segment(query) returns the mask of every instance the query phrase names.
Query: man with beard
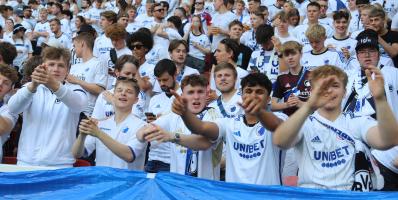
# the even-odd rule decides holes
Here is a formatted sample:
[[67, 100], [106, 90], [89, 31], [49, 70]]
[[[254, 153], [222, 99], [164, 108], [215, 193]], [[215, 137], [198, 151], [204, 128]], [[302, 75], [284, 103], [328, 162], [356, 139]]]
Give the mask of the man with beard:
[[[148, 108], [148, 112], [145, 113], [147, 118], [147, 122], [151, 122], [155, 120], [161, 116], [170, 113], [171, 109], [172, 99], [173, 99], [170, 90], [174, 90], [175, 91], [179, 90], [179, 85], [176, 79], [177, 75], [176, 71], [176, 66], [171, 60], [167, 59], [163, 59], [157, 63], [154, 70], [154, 74], [156, 77], [162, 91], [162, 92], [152, 97], [149, 104]], [[155, 173], [161, 171], [170, 171], [170, 143], [162, 143], [160, 144], [155, 141], [151, 143], [148, 161], [144, 171]]]

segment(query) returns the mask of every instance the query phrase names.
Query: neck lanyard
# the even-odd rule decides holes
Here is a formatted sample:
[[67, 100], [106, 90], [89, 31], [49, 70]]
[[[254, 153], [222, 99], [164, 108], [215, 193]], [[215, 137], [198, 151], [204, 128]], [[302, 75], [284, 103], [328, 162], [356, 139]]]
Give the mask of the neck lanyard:
[[292, 89], [283, 97], [286, 99], [296, 90], [302, 81], [306, 72], [306, 70], [303, 66], [300, 73], [301, 74], [299, 79], [294, 87], [292, 87]]
[[185, 65], [177, 76], [177, 78], [176, 78], [179, 83], [180, 83], [183, 77], [185, 69]]
[[221, 94], [217, 99], [217, 105], [219, 108], [221, 113], [224, 118], [232, 118], [235, 116], [233, 115], [229, 115], [226, 111], [222, 103], [221, 96], [222, 98]]
[[309, 116], [309, 119], [312, 121], [314, 119], [319, 123], [336, 134], [343, 140], [347, 141], [348, 142], [354, 146], [355, 148], [355, 141], [346, 133], [345, 132], [338, 129], [323, 122], [318, 119], [314, 116]]

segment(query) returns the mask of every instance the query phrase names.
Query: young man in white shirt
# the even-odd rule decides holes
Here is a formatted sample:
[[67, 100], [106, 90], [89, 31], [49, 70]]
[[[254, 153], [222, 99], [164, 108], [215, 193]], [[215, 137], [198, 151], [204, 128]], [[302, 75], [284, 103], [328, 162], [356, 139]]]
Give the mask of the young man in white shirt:
[[[305, 34], [306, 33], [308, 28], [313, 25], [320, 24], [319, 20], [320, 10], [320, 5], [316, 2], [310, 2], [307, 6], [307, 14], [308, 22], [309, 23], [296, 26], [293, 30], [292, 33], [293, 36], [298, 39], [298, 40], [303, 46], [303, 52], [305, 52], [311, 50], [311, 47], [309, 42]], [[322, 24], [326, 31], [326, 38], [327, 38], [331, 37], [333, 33], [333, 29], [328, 25], [324, 25]]]
[[71, 153], [72, 145], [76, 138], [76, 132], [80, 114], [87, 106], [87, 94], [80, 86], [67, 83], [64, 82], [69, 72], [70, 55], [68, 50], [61, 48], [47, 47], [42, 54], [44, 63], [36, 68], [32, 74], [32, 82], [28, 83], [9, 99], [9, 108], [11, 113], [23, 113], [23, 122], [18, 148], [18, 160], [17, 165], [26, 166], [43, 166], [66, 167], [71, 167], [75, 161]]
[[264, 24], [259, 26], [256, 32], [256, 40], [260, 47], [260, 50], [254, 51], [251, 56], [251, 58], [249, 62], [248, 71], [263, 73], [270, 79], [273, 84], [276, 81], [277, 77], [280, 73], [279, 64], [279, 59], [278, 46], [274, 45], [279, 40], [274, 35], [273, 27]]
[[56, 40], [60, 43], [61, 47], [70, 50], [72, 47], [72, 40], [66, 33], [62, 32], [61, 28], [61, 24], [59, 19], [58, 18], [54, 18], [49, 21], [50, 23], [50, 28], [52, 33], [50, 34], [50, 38], [47, 40], [49, 40], [52, 38]]
[[[170, 171], [181, 174], [213, 180], [219, 180], [222, 143], [211, 142], [210, 140], [202, 136], [193, 133], [184, 125], [183, 120], [180, 116], [174, 113], [169, 113], [161, 117], [137, 133], [138, 138], [142, 141], [173, 142], [173, 144], [165, 143], [170, 145]], [[204, 77], [194, 74], [184, 78], [181, 85], [182, 92], [181, 96], [185, 98], [186, 102], [186, 108], [188, 112], [195, 116], [197, 115], [201, 120], [210, 121], [214, 121], [218, 116], [214, 109], [206, 107], [207, 91], [206, 93], [207, 81]], [[173, 90], [173, 95], [178, 95]]]
[[[18, 115], [10, 113], [7, 104], [5, 97], [13, 88], [15, 83], [17, 83], [18, 79], [18, 75], [17, 71], [13, 68], [4, 64], [0, 64], [0, 120], [0, 146], [2, 147], [5, 142], [7, 141], [11, 131], [15, 124], [18, 118]], [[0, 158], [4, 157], [3, 156], [3, 148], [0, 148]]]
[[244, 32], [240, 39], [240, 42], [249, 47], [254, 51], [257, 50], [261, 49], [261, 45], [257, 44], [256, 37], [256, 31], [259, 26], [265, 24], [264, 16], [263, 15], [260, 11], [257, 11], [250, 14], [250, 21], [252, 28], [248, 31]]
[[213, 16], [212, 23], [208, 30], [208, 34], [213, 36], [212, 47], [212, 51], [215, 51], [220, 41], [228, 36], [229, 30], [228, 32], [228, 27], [229, 23], [236, 19], [237, 19], [236, 15], [226, 8], [226, 6], [228, 2], [227, 0], [215, 0], [214, 5], [216, 12]]
[[[115, 58], [121, 57], [123, 55], [132, 55], [132, 54], [131, 50], [127, 47], [126, 42], [126, 38], [128, 34], [124, 26], [118, 23], [114, 23], [106, 27], [105, 32], [106, 37], [110, 39], [113, 47], [110, 51], [109, 54], [102, 54], [101, 59], [106, 61], [107, 67], [108, 65], [109, 70], [113, 71], [114, 65], [116, 61]], [[109, 82], [108, 85], [109, 87]]]
[[[281, 124], [283, 120], [272, 113], [266, 111], [267, 103], [270, 98], [269, 94], [272, 89], [272, 85], [270, 81], [264, 74], [256, 73], [247, 75], [242, 81], [242, 106], [244, 110], [244, 114], [232, 119], [224, 118], [217, 119], [213, 122], [206, 122], [199, 119], [186, 108], [187, 104], [187, 100], [183, 97], [177, 95], [173, 103], [173, 112], [180, 115], [188, 129], [194, 133], [204, 136], [211, 141], [224, 141], [226, 150], [226, 182], [233, 182], [266, 185], [281, 185], [281, 170], [284, 154], [279, 148], [272, 144], [272, 132]], [[196, 140], [197, 146], [203, 142]]]
[[34, 53], [40, 54], [41, 50], [41, 44], [46, 41], [46, 38], [50, 35], [51, 31], [50, 25], [47, 19], [48, 13], [47, 9], [43, 8], [41, 10], [40, 8], [40, 13], [39, 20], [36, 24], [32, 33], [32, 38], [37, 41], [36, 46], [35, 50], [34, 48]]
[[[93, 27], [97, 32], [100, 36], [102, 34], [104, 30], [102, 26], [100, 25], [101, 17], [101, 13], [105, 11], [102, 7], [103, 0], [95, 0], [95, 6], [92, 7], [89, 11], [89, 17], [87, 21], [87, 23], [93, 26]], [[112, 12], [114, 11], [110, 11], [108, 12]]]
[[[386, 149], [398, 144], [398, 124], [386, 100], [384, 93], [384, 79], [379, 69], [375, 67], [370, 67], [366, 68], [366, 74], [369, 84], [369, 88], [374, 97], [378, 112], [383, 114], [378, 115], [378, 121], [368, 117], [353, 117], [342, 113], [342, 100], [345, 94], [348, 77], [344, 71], [334, 66], [327, 65], [317, 68], [311, 72], [311, 85], [313, 86], [311, 95], [307, 102], [288, 119], [278, 127], [273, 136], [273, 143], [282, 148], [286, 148], [294, 147], [296, 151], [299, 164], [298, 185], [302, 187], [344, 190], [370, 190], [368, 183], [360, 182], [358, 180], [354, 181], [355, 169], [360, 166], [355, 166], [355, 156], [359, 149], [364, 148], [364, 143], [375, 149]], [[367, 176], [362, 179], [369, 180], [370, 176]], [[374, 189], [376, 180], [372, 180]]]
[[[163, 59], [156, 64], [154, 71], [156, 77], [162, 91], [162, 92], [152, 97], [149, 103], [148, 110], [146, 114], [147, 118], [147, 122], [151, 122], [164, 115], [166, 115], [171, 112], [171, 107], [173, 96], [170, 92], [170, 90], [178, 91], [180, 94], [179, 88], [179, 84], [176, 80], [177, 74], [177, 70], [175, 65], [173, 61], [167, 59]], [[149, 153], [148, 162], [144, 170], [148, 172], [170, 171], [170, 143], [163, 143], [151, 142], [150, 150]]]
[[132, 79], [125, 80], [117, 80], [115, 88], [113, 105], [114, 103], [115, 114], [111, 117], [102, 121], [96, 121], [93, 119], [83, 119], [79, 126], [80, 133], [73, 146], [72, 152], [75, 158], [78, 158], [84, 156], [88, 156], [96, 149], [96, 166], [104, 166], [134, 170], [143, 170], [144, 167], [146, 143], [138, 141], [136, 135], [137, 131], [146, 124], [146, 123], [135, 116], [132, 112], [133, 104], [137, 102], [138, 99], [139, 87], [136, 81]]
[[240, 90], [235, 88], [235, 84], [237, 79], [237, 72], [235, 66], [230, 63], [225, 62], [221, 62], [215, 66], [214, 71], [214, 78], [217, 90], [220, 91], [221, 94], [216, 100], [209, 104], [209, 107], [215, 108], [219, 113], [222, 118], [234, 118], [243, 113], [242, 108], [238, 104], [241, 100], [241, 94]]
[[[110, 38], [109, 38], [104, 34], [100, 35], [100, 31], [96, 33], [101, 36], [97, 37], [94, 44], [93, 53], [94, 56], [101, 59], [105, 57], [104, 61], [106, 62], [108, 61], [106, 56], [109, 55], [109, 52], [113, 47], [112, 43]], [[100, 18], [100, 25], [102, 29], [103, 30], [104, 30], [109, 26], [113, 24], [117, 23], [117, 14], [112, 11], [105, 11], [101, 13]]]
[[342, 52], [338, 52], [325, 46], [326, 35], [326, 31], [324, 27], [318, 24], [312, 26], [307, 29], [306, 36], [312, 48], [310, 51], [304, 52], [302, 59], [302, 64], [307, 70], [311, 70], [320, 66], [325, 65], [333, 65], [339, 67], [344, 70], [348, 69], [344, 56]]
[[73, 42], [76, 54], [76, 56], [82, 59], [82, 63], [79, 63], [71, 66], [70, 74], [68, 76], [66, 80], [70, 83], [79, 85], [88, 92], [88, 107], [83, 111], [87, 116], [91, 116], [93, 111], [96, 100], [99, 94], [105, 89], [107, 85], [108, 75], [108, 69], [106, 65], [101, 61], [98, 58], [94, 57], [92, 51], [94, 43], [94, 38], [91, 33], [81, 33], [75, 37]]

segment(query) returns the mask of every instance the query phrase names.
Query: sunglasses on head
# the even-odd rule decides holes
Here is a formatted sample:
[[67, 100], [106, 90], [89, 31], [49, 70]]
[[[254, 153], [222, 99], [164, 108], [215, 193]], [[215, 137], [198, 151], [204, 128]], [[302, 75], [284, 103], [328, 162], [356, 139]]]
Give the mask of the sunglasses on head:
[[124, 81], [128, 81], [135, 82], [136, 84], [137, 80], [134, 78], [129, 78], [121, 76], [120, 76], [116, 79], [119, 80]]
[[145, 46], [142, 44], [137, 44], [135, 45], [131, 45], [131, 49], [135, 49], [139, 50], [143, 47]]

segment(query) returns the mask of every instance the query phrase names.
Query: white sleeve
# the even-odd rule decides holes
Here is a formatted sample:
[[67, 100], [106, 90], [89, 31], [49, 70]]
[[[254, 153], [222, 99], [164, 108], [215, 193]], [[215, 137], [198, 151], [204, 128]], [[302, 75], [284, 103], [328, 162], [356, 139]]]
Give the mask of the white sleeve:
[[168, 38], [170, 41], [175, 39], [180, 40], [183, 38], [181, 36], [177, 31], [173, 30], [166, 29], [166, 33], [168, 34]]
[[[1, 116], [7, 119], [11, 122], [12, 126], [13, 127], [17, 121], [18, 117], [18, 114], [14, 114], [10, 112], [8, 106], [6, 105], [5, 104], [2, 108], [2, 112], [0, 113], [0, 117]], [[4, 111], [3, 109], [4, 106]]]
[[[143, 143], [138, 140], [136, 136], [136, 132], [132, 133], [131, 132], [131, 136], [128, 141], [126, 145], [130, 147], [132, 150], [134, 155], [134, 159], [138, 157], [142, 154], [145, 153], [146, 147], [147, 142], [143, 142]], [[137, 131], [140, 128], [146, 124], [143, 122], [141, 122], [143, 123], [136, 127], [138, 127], [139, 128], [133, 131]]]
[[18, 90], [10, 99], [8, 103], [10, 113], [19, 114], [21, 113], [28, 108], [31, 104], [35, 93], [30, 92], [26, 86], [25, 84], [25, 86]]
[[367, 144], [368, 144], [367, 137], [368, 132], [370, 128], [377, 126], [377, 121], [374, 119], [368, 116], [364, 117], [353, 118], [353, 124], [357, 126], [357, 130], [359, 130], [355, 132], [360, 134], [359, 136], [361, 140]]
[[94, 79], [94, 83], [104, 88], [106, 88], [108, 79], [108, 68], [105, 63], [104, 63], [101, 59], [96, 67], [95, 75]]
[[172, 117], [172, 116], [171, 112], [170, 114], [163, 115], [157, 119], [153, 122], [151, 123], [155, 124], [159, 126], [163, 129], [170, 132], [174, 130], [171, 130], [171, 126], [169, 126], [173, 123], [175, 123], [175, 121], [172, 121], [176, 118]]
[[86, 157], [90, 156], [92, 152], [96, 149], [96, 140], [98, 140], [94, 137], [90, 135], [87, 135], [84, 143], [84, 157]]
[[311, 121], [307, 118], [302, 126], [299, 131], [296, 137], [293, 142], [290, 146], [291, 147], [297, 146], [297, 144], [299, 144], [303, 139], [305, 131], [306, 132], [310, 132], [308, 131], [312, 128], [311, 125]]
[[61, 84], [59, 89], [55, 92], [54, 93], [61, 102], [62, 102], [69, 107], [72, 111], [80, 113], [81, 112], [87, 107], [88, 103], [88, 98], [86, 92], [82, 89], [77, 88], [73, 89], [65, 85]]
[[104, 102], [105, 100], [103, 96], [103, 93], [101, 93], [96, 100], [95, 106], [94, 107], [93, 112], [91, 116], [93, 118], [99, 120], [105, 119], [106, 117], [104, 113], [104, 108], [105, 102]]

